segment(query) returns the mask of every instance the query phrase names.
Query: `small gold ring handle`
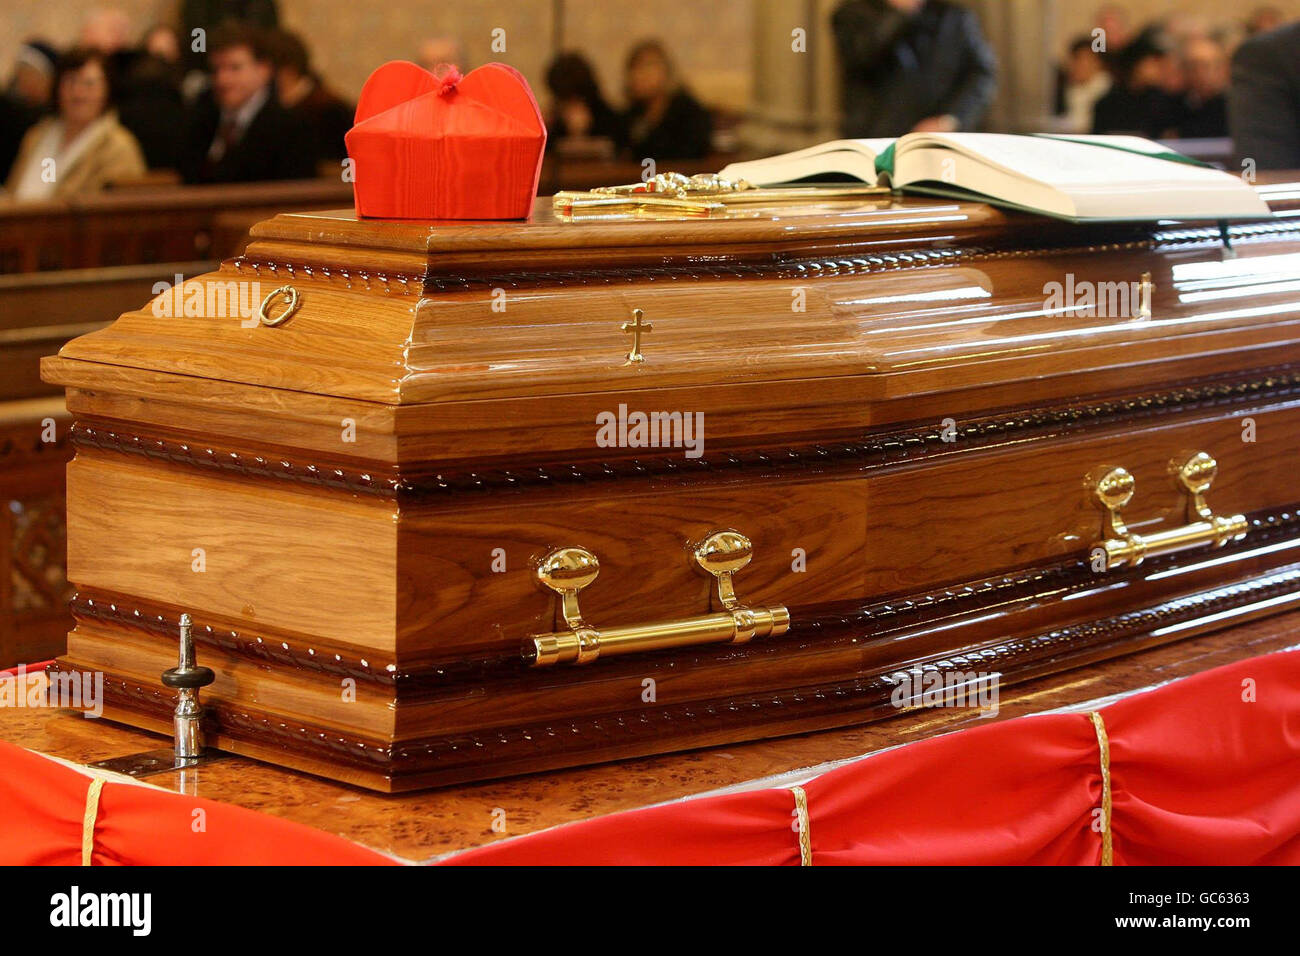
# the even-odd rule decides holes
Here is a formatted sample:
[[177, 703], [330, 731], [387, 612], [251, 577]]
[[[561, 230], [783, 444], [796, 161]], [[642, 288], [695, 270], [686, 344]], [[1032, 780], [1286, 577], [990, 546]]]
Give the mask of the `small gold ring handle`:
[[[301, 303], [301, 296], [297, 289], [290, 285], [284, 285], [274, 290], [264, 297], [258, 309], [258, 316], [262, 326], [275, 327], [282, 324], [295, 314]], [[284, 311], [277, 316], [272, 317], [270, 312], [277, 297], [281, 297], [286, 307]]]
[[1205, 497], [1217, 474], [1217, 461], [1208, 453], [1198, 452], [1185, 459], [1170, 463], [1181, 491], [1186, 495], [1186, 525], [1145, 535], [1134, 533], [1128, 529], [1121, 512], [1134, 496], [1135, 482], [1131, 474], [1123, 467], [1110, 469], [1094, 485], [1093, 491], [1098, 503], [1106, 513], [1103, 522], [1102, 540], [1095, 545], [1093, 553], [1104, 556], [1104, 570], [1109, 571], [1124, 565], [1137, 566], [1146, 558], [1171, 554], [1203, 546], [1222, 547], [1245, 536], [1249, 527], [1245, 515], [1216, 516], [1209, 507]]

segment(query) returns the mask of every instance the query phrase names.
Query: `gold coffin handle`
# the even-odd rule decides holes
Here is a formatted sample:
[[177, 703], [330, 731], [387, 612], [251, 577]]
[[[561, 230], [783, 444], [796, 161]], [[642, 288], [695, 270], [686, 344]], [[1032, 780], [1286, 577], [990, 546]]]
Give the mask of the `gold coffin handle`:
[[[258, 308], [258, 317], [261, 324], [268, 327], [277, 327], [293, 316], [299, 308], [301, 303], [301, 295], [293, 285], [284, 285], [273, 290], [264, 297]], [[277, 298], [281, 299], [285, 309], [277, 316], [271, 316], [271, 310]]]
[[727, 530], [712, 533], [692, 551], [698, 565], [716, 578], [721, 612], [651, 624], [624, 626], [598, 630], [585, 623], [578, 606], [578, 592], [594, 582], [599, 572], [599, 561], [593, 553], [577, 547], [560, 548], [547, 554], [536, 569], [538, 582], [558, 595], [567, 630], [531, 636], [524, 641], [523, 656], [532, 667], [543, 667], [563, 663], [586, 664], [604, 657], [689, 645], [719, 643], [745, 643], [753, 638], [786, 633], [791, 619], [785, 606], [745, 607], [736, 598], [732, 576], [752, 561], [753, 549], [749, 539], [738, 532]]
[[1178, 484], [1187, 498], [1187, 525], [1146, 535], [1129, 531], [1120, 512], [1134, 496], [1135, 482], [1131, 474], [1122, 467], [1112, 469], [1094, 484], [1094, 495], [1105, 513], [1103, 524], [1103, 539], [1094, 546], [1093, 554], [1104, 553], [1106, 571], [1126, 565], [1138, 566], [1145, 558], [1171, 554], [1203, 546], [1223, 547], [1230, 542], [1243, 538], [1249, 528], [1245, 515], [1215, 516], [1204, 499], [1217, 473], [1217, 461], [1206, 452], [1198, 452], [1184, 461], [1170, 463]]

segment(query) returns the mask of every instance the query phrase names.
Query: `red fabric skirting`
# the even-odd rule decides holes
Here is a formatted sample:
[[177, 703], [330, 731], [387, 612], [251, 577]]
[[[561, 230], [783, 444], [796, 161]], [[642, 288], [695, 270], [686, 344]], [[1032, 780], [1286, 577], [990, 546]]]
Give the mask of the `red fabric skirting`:
[[[812, 864], [1099, 864], [1103, 850], [1101, 745], [1092, 717], [1082, 713], [1023, 717], [933, 738], [846, 764], [804, 784], [808, 816], [807, 840]], [[1120, 700], [1100, 711], [1108, 741], [1112, 798], [1111, 837], [1114, 864], [1300, 864], [1300, 652], [1285, 652], [1248, 659]], [[467, 851], [444, 862], [455, 864], [800, 864], [801, 854], [794, 792], [785, 787], [690, 800], [605, 817]]]
[[[106, 782], [100, 791], [92, 838], [92, 865], [383, 864], [394, 861], [344, 839], [312, 828], [227, 804], [128, 783]], [[91, 777], [24, 749], [0, 741], [0, 863], [7, 865], [81, 865], [85, 814]]]
[[[1255, 657], [1105, 706], [1098, 722], [1087, 714], [1054, 714], [1010, 720], [922, 741], [849, 763], [802, 784], [808, 823], [803, 833], [794, 789], [766, 789], [692, 800], [603, 817], [463, 852], [444, 862], [459, 864], [817, 864], [1099, 864], [1105, 843], [1101, 724], [1107, 741], [1111, 798], [1110, 839], [1115, 864], [1300, 864], [1300, 650]], [[392, 860], [321, 831], [236, 807], [147, 787], [108, 782], [100, 793], [89, 844], [94, 864], [373, 864]], [[0, 864], [80, 864], [90, 777], [54, 761], [0, 741]]]

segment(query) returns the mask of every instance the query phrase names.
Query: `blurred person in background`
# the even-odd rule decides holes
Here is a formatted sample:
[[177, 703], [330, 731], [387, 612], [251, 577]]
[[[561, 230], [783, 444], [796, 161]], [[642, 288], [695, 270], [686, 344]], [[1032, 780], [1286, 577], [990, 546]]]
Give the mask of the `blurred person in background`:
[[85, 17], [80, 28], [77, 47], [96, 50], [108, 55], [116, 54], [129, 48], [130, 44], [131, 25], [129, 15], [121, 8], [99, 7], [91, 10]]
[[662, 43], [657, 40], [645, 40], [633, 47], [626, 61], [625, 88], [628, 107], [623, 119], [626, 128], [629, 148], [635, 158], [662, 160], [703, 158], [712, 151], [712, 119], [709, 113], [679, 80], [675, 67]]
[[1093, 18], [1097, 28], [1102, 31], [1101, 35], [1105, 42], [1104, 50], [1108, 53], [1117, 53], [1130, 43], [1133, 38], [1132, 30], [1128, 13], [1124, 7], [1116, 4], [1107, 4], [1097, 9]]
[[[115, 76], [116, 106], [119, 120], [136, 138], [150, 168], [178, 168], [181, 151], [177, 131], [183, 127], [184, 105], [180, 90], [181, 74], [176, 62], [180, 55], [179, 39], [170, 27], [158, 25], [148, 30], [138, 46], [131, 43], [131, 20], [124, 10], [114, 7], [97, 7], [87, 14], [80, 27], [78, 47], [104, 52], [110, 72]], [[162, 50], [168, 57], [157, 56], [152, 50]]]
[[134, 137], [118, 122], [114, 108], [115, 89], [110, 57], [99, 50], [82, 48], [71, 51], [58, 60], [55, 81], [57, 114], [40, 121], [25, 134], [5, 187], [11, 197], [20, 201], [62, 199], [96, 193], [111, 184], [141, 177], [146, 171], [145, 159]]
[[996, 59], [971, 11], [942, 0], [846, 0], [832, 14], [832, 26], [840, 55], [844, 89], [844, 136], [852, 138], [898, 136], [912, 131], [946, 132], [977, 129], [991, 103], [996, 89]]
[[1178, 138], [1221, 138], [1228, 136], [1227, 103], [1227, 91], [1229, 79], [1229, 63], [1227, 53], [1220, 42], [1207, 35], [1186, 41], [1181, 52], [1186, 85], [1177, 121], [1176, 132]]
[[1066, 60], [1058, 72], [1058, 85], [1056, 101], [1056, 115], [1063, 119], [1062, 130], [1071, 132], [1088, 134], [1093, 128], [1095, 104], [1110, 91], [1113, 81], [1100, 53], [1094, 50], [1093, 38], [1082, 35], [1071, 43]]
[[1115, 57], [1116, 84], [1095, 106], [1092, 133], [1134, 134], [1156, 139], [1172, 135], [1178, 119], [1179, 98], [1172, 90], [1179, 85], [1170, 81], [1175, 71], [1171, 61], [1175, 59], [1169, 40], [1157, 26], [1145, 29]]
[[118, 108], [120, 122], [136, 136], [150, 169], [179, 169], [183, 152], [180, 131], [184, 129], [186, 116], [181, 88], [182, 80], [180, 47], [176, 30], [160, 23], [150, 28], [143, 37], [140, 47], [125, 56], [119, 55], [120, 71], [124, 77]]
[[207, 67], [207, 58], [212, 50], [210, 43], [197, 50], [193, 41], [196, 30], [202, 30], [208, 37], [223, 24], [238, 23], [264, 31], [279, 27], [279, 16], [276, 0], [181, 0], [180, 9], [183, 67], [185, 73], [202, 73]]
[[94, 7], [88, 11], [81, 22], [75, 48], [95, 50], [106, 55], [108, 67], [115, 78], [115, 89], [119, 99], [125, 90], [128, 76], [137, 55], [131, 44], [131, 23], [129, 15], [120, 7]]
[[547, 120], [547, 147], [569, 155], [579, 154], [600, 155], [609, 158], [621, 151], [627, 139], [622, 120], [604, 98], [590, 63], [582, 53], [568, 52], [557, 55], [546, 71], [546, 81], [552, 100], [552, 107]]
[[353, 124], [355, 107], [333, 92], [312, 67], [309, 51], [300, 36], [288, 31], [278, 30], [269, 34], [268, 41], [275, 68], [275, 87], [281, 106], [298, 120], [311, 136], [310, 149], [316, 163], [341, 160], [347, 155], [343, 137]]
[[3, 95], [38, 111], [47, 109], [52, 104], [58, 52], [52, 45], [40, 40], [27, 40], [18, 48], [11, 77]]
[[58, 53], [52, 46], [40, 40], [28, 40], [18, 48], [11, 77], [4, 91], [0, 96], [0, 183], [7, 179], [24, 135], [51, 106]]
[[1158, 26], [1177, 48], [1181, 49], [1183, 45], [1192, 41], [1208, 38], [1213, 34], [1209, 21], [1203, 16], [1176, 10], [1158, 22]]
[[181, 42], [176, 29], [169, 25], [160, 23], [153, 26], [146, 31], [142, 42], [143, 52], [179, 70], [181, 65]]
[[1285, 17], [1278, 8], [1270, 6], [1255, 8], [1247, 19], [1245, 26], [1246, 32], [1249, 37], [1261, 33], [1265, 33], [1284, 25]]
[[308, 178], [315, 174], [315, 161], [310, 150], [301, 147], [311, 139], [299, 120], [282, 107], [275, 94], [273, 83], [274, 66], [262, 31], [234, 22], [214, 31], [208, 43], [212, 72], [211, 87], [192, 108], [183, 142], [182, 173], [187, 183], [236, 182]]
[[1237, 157], [1242, 160], [1252, 160], [1258, 170], [1300, 170], [1300, 22], [1294, 22], [1251, 37], [1239, 46], [1232, 60], [1228, 108], [1230, 128]]

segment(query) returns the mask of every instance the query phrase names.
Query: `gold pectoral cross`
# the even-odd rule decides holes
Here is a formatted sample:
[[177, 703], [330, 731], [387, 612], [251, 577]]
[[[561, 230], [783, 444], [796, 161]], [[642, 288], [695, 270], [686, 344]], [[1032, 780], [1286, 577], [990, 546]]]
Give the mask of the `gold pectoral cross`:
[[646, 359], [641, 352], [641, 345], [642, 333], [653, 330], [653, 325], [648, 322], [643, 322], [643, 313], [641, 309], [633, 309], [633, 321], [622, 323], [621, 328], [623, 332], [631, 332], [633, 336], [633, 342], [631, 350], [626, 356], [627, 364], [640, 364]]

